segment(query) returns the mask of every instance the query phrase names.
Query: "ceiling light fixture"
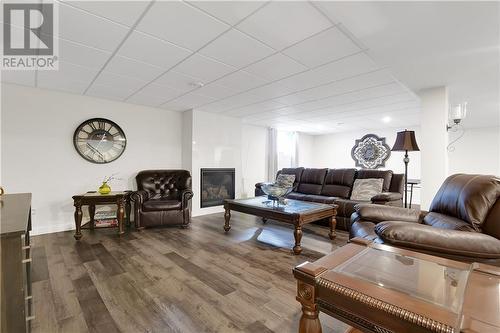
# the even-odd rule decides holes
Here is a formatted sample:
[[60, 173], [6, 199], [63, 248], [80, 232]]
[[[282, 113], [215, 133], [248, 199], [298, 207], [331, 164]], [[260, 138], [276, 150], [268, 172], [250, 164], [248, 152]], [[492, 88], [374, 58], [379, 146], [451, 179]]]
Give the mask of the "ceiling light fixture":
[[382, 118], [382, 122], [387, 123], [391, 122], [392, 118], [388, 116], [386, 116]]
[[204, 86], [205, 84], [202, 82], [191, 82], [190, 81], [189, 86], [196, 88], [200, 88]]

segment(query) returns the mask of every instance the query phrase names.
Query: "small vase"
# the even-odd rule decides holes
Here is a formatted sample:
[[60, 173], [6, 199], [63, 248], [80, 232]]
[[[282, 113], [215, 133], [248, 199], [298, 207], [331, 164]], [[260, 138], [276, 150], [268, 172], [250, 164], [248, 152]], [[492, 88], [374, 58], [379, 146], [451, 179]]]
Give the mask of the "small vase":
[[103, 182], [101, 186], [100, 186], [98, 190], [100, 194], [109, 194], [111, 191], [111, 189], [109, 185], [105, 182]]

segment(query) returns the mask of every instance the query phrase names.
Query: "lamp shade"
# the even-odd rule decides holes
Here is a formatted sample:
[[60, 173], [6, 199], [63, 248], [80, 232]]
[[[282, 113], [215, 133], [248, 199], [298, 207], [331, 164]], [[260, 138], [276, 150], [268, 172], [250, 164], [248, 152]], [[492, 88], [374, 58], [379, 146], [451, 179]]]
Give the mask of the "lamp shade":
[[414, 131], [410, 131], [406, 130], [404, 131], [398, 132], [397, 135], [396, 140], [392, 149], [392, 151], [419, 151], [419, 148], [417, 144]]

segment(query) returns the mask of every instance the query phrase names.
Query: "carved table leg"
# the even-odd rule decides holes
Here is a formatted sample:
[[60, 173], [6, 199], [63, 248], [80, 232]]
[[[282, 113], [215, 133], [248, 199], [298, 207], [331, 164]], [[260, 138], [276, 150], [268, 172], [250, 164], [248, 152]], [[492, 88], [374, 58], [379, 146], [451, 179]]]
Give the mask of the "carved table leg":
[[124, 207], [125, 203], [123, 198], [121, 198], [117, 200], [117, 218], [118, 222], [119, 234], [120, 235], [124, 234], [124, 216], [125, 212]]
[[76, 240], [80, 240], [82, 238], [81, 229], [82, 215], [83, 217], [81, 206], [82, 208], [82, 204], [80, 200], [78, 200], [74, 202], [75, 210], [74, 215], [76, 231], [74, 237]]
[[301, 281], [298, 281], [298, 291], [296, 299], [301, 303], [302, 307], [302, 315], [300, 319], [299, 326], [299, 333], [322, 333], [322, 329], [321, 324], [319, 318], [319, 312], [317, 304], [315, 302], [314, 287]]
[[294, 230], [295, 246], [293, 247], [293, 251], [295, 255], [299, 255], [302, 251], [301, 242], [302, 234], [302, 228], [300, 225], [296, 225]]
[[336, 220], [335, 216], [331, 216], [329, 222], [330, 229], [329, 234], [329, 238], [332, 240], [336, 238], [336, 229], [335, 231], [336, 225]]
[[90, 204], [88, 207], [90, 220], [89, 224], [91, 229], [94, 229], [95, 225], [95, 221], [94, 216], [95, 218], [95, 212], [96, 208], [94, 204]]
[[126, 222], [126, 223], [129, 228], [131, 224], [131, 204], [130, 199], [128, 196], [125, 202]]
[[230, 209], [226, 207], [225, 208], [225, 212], [224, 216], [225, 220], [224, 231], [227, 232], [231, 229], [230, 220], [231, 216]]

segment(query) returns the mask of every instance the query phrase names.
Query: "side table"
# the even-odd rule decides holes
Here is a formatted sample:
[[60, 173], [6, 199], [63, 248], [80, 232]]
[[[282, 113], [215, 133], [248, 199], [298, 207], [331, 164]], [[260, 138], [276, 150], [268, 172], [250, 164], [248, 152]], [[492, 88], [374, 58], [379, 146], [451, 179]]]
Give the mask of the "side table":
[[95, 215], [95, 209], [96, 205], [101, 205], [116, 204], [117, 207], [118, 232], [121, 236], [124, 232], [124, 216], [126, 211], [127, 220], [127, 224], [130, 224], [131, 202], [131, 198], [132, 191], [116, 191], [104, 195], [97, 192], [88, 192], [84, 194], [73, 196], [75, 211], [74, 215], [76, 231], [74, 236], [76, 240], [80, 240], [82, 236], [81, 230], [82, 228], [82, 219], [83, 215], [82, 210], [82, 206], [88, 206], [90, 221], [88, 222], [90, 229], [94, 229], [95, 225], [94, 217]]

